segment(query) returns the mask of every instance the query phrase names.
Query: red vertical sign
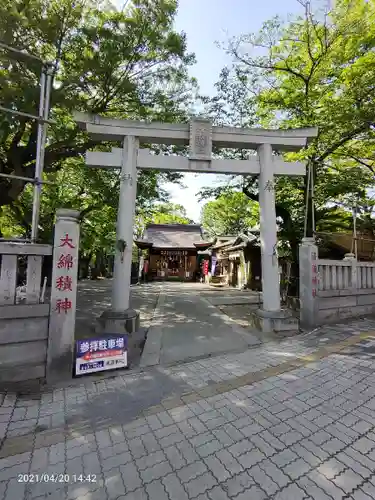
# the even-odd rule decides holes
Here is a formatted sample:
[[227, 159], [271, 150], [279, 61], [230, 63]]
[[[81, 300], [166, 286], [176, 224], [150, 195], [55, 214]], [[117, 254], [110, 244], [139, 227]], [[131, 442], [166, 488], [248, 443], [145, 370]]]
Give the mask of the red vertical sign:
[[72, 279], [71, 272], [73, 269], [73, 257], [68, 250], [76, 248], [72, 239], [67, 232], [64, 237], [60, 238], [60, 243], [59, 247], [64, 249], [57, 262], [57, 268], [61, 274], [57, 275], [55, 282], [55, 289], [62, 293], [64, 295], [56, 301], [56, 310], [59, 314], [64, 313], [66, 314], [73, 306], [68, 293], [73, 291], [72, 286]]

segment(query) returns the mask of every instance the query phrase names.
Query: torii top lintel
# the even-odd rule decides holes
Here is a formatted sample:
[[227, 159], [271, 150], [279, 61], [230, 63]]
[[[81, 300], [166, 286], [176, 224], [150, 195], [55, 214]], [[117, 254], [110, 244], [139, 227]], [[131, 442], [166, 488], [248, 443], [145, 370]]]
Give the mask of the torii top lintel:
[[[132, 121], [116, 119], [76, 112], [74, 116], [76, 122], [89, 133], [94, 140], [103, 141], [118, 141], [129, 135], [138, 137], [141, 143], [188, 145], [192, 143], [192, 130], [199, 131], [199, 126], [203, 132], [202, 136], [209, 137], [210, 142], [220, 148], [232, 148], [255, 149], [261, 144], [271, 144], [274, 151], [297, 151], [306, 146], [308, 142], [317, 136], [319, 130], [315, 127], [284, 130], [270, 130], [258, 128], [253, 129], [245, 128], [211, 126], [211, 123], [207, 120], [199, 118], [193, 119], [190, 123], [180, 123], [176, 124], [170, 123]], [[201, 144], [196, 144], [199, 150], [202, 145], [202, 153], [207, 145]]]

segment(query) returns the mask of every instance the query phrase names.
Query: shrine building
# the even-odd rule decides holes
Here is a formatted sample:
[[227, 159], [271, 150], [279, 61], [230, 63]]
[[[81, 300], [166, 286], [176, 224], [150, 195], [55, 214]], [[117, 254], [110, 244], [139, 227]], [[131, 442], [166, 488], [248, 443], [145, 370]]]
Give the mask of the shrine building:
[[149, 224], [145, 230], [142, 239], [136, 240], [135, 243], [139, 249], [145, 251], [145, 258], [148, 262], [148, 279], [154, 280], [177, 279], [185, 281], [190, 281], [194, 280], [199, 269], [201, 260], [205, 258], [209, 258], [210, 253], [207, 249], [213, 244], [213, 241], [205, 241], [201, 226], [196, 224]]

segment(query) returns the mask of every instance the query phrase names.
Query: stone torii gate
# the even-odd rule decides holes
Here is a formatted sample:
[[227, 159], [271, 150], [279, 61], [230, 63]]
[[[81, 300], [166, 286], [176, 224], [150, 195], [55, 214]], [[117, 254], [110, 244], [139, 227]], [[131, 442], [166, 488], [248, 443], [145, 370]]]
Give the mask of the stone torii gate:
[[[133, 229], [137, 183], [137, 169], [154, 169], [162, 171], [172, 170], [176, 171], [259, 176], [260, 230], [262, 275], [263, 309], [258, 311], [259, 322], [263, 330], [268, 331], [275, 329], [275, 324], [285, 317], [280, 305], [279, 274], [277, 251], [277, 230], [275, 204], [274, 175], [306, 175], [305, 163], [295, 162], [285, 162], [281, 157], [273, 155], [273, 151], [282, 152], [297, 151], [306, 146], [309, 140], [317, 136], [318, 129], [314, 128], [287, 130], [267, 130], [212, 126], [208, 120], [196, 118], [185, 124], [134, 122], [78, 113], [74, 116], [78, 124], [87, 131], [91, 138], [99, 141], [122, 142], [122, 148], [113, 148], [111, 152], [86, 152], [86, 164], [90, 167], [121, 169], [120, 193], [117, 225], [116, 248], [112, 294], [111, 310], [104, 312], [102, 318], [107, 321], [106, 330], [123, 332], [125, 323], [129, 334], [136, 329], [138, 321], [137, 313], [129, 308]], [[253, 149], [257, 150], [257, 155], [246, 160], [212, 159], [212, 145], [220, 148]], [[140, 144], [189, 145], [189, 157], [153, 154], [147, 149], [139, 149]]]

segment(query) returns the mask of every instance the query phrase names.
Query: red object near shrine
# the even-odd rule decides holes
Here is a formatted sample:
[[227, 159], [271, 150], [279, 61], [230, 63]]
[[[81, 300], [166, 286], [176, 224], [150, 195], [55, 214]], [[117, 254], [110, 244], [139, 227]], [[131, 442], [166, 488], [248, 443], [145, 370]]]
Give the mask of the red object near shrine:
[[208, 273], [209, 261], [207, 260], [206, 259], [203, 263], [203, 273], [204, 275], [208, 275]]

